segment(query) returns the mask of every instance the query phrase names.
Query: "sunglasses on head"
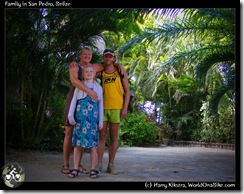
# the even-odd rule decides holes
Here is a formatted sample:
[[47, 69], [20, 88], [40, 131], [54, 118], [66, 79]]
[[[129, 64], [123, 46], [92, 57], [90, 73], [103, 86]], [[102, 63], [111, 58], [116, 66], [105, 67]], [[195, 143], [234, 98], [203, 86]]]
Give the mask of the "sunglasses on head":
[[104, 53], [109, 52], [113, 53], [115, 52], [111, 49], [106, 49], [105, 48]]

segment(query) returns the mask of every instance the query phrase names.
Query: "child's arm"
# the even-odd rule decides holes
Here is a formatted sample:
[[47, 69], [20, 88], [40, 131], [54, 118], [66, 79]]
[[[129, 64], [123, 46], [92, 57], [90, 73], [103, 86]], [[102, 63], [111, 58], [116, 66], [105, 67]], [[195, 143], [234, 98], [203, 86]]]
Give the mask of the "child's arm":
[[98, 111], [99, 117], [99, 129], [101, 130], [103, 126], [103, 117], [104, 113], [103, 102], [103, 95], [102, 88], [97, 82], [97, 84], [99, 88], [98, 96], [99, 108], [99, 113]]

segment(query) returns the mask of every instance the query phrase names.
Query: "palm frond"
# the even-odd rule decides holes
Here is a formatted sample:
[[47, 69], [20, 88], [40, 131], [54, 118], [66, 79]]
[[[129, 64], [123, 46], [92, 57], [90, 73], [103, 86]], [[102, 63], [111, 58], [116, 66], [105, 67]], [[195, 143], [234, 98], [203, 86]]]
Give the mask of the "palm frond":
[[220, 52], [216, 52], [211, 54], [205, 55], [205, 58], [197, 65], [196, 70], [196, 77], [199, 84], [204, 83], [205, 81], [205, 77], [207, 73], [207, 72], [213, 65], [217, 63], [224, 62], [228, 64], [233, 64], [235, 59], [235, 55], [233, 52], [223, 51], [225, 50], [220, 50]]
[[209, 103], [210, 115], [217, 115], [218, 107], [222, 97], [229, 91], [233, 89], [233, 84], [231, 83], [224, 85], [217, 90], [211, 97], [209, 100]]

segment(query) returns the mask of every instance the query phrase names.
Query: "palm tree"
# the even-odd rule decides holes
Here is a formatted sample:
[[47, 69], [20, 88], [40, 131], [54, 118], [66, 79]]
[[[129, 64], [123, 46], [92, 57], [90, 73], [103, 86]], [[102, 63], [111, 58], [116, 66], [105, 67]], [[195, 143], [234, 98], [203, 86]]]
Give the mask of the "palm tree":
[[[171, 71], [180, 67], [189, 73], [194, 75], [198, 82], [198, 91], [206, 95], [208, 94], [209, 89], [206, 80], [212, 76], [208, 74], [211, 68], [218, 66], [218, 74], [224, 75], [221, 83], [217, 84], [219, 88], [215, 88], [215, 94], [211, 94], [210, 104], [211, 114], [217, 114], [218, 106], [220, 100], [225, 94], [230, 93], [234, 94], [235, 75], [234, 71], [235, 67], [235, 30], [236, 26], [235, 19], [236, 16], [235, 9], [229, 8], [218, 8], [200, 9], [175, 9], [149, 10], [157, 13], [160, 16], [166, 16], [166, 20], [165, 18], [160, 21], [158, 26], [149, 29], [145, 29], [141, 34], [137, 35], [121, 48], [120, 53], [123, 53], [137, 43], [144, 42], [151, 43], [156, 41], [163, 49], [164, 60], [159, 62], [159, 65], [155, 66], [152, 75], [154, 83], [161, 83], [162, 76], [166, 70]], [[228, 72], [224, 72], [221, 68], [222, 63], [223, 64], [228, 67]], [[159, 89], [160, 84], [155, 84], [155, 92]]]
[[[108, 30], [116, 32], [120, 31], [139, 30], [136, 23], [131, 22], [137, 14], [134, 9], [127, 9], [124, 11], [121, 9], [28, 9], [18, 10], [10, 9], [6, 10], [5, 19], [6, 27], [5, 29], [6, 41], [6, 123], [8, 140], [22, 142], [40, 144], [48, 131], [61, 131], [62, 122], [65, 96], [69, 89], [68, 70], [67, 63], [77, 59], [77, 54], [81, 47], [85, 45], [92, 46], [96, 52], [96, 42], [98, 38], [104, 39], [102, 32]], [[50, 107], [52, 111], [52, 119], [47, 118], [45, 113]], [[93, 60], [98, 59], [98, 53], [94, 52]], [[128, 25], [127, 26], [117, 22], [125, 20]]]

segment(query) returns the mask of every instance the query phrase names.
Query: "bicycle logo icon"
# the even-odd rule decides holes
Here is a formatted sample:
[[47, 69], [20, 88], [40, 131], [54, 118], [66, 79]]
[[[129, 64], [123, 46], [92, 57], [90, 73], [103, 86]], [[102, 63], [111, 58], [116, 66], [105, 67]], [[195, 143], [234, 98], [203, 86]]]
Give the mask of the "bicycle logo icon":
[[17, 163], [10, 163], [8, 164], [1, 169], [3, 169], [2, 173], [2, 177], [3, 181], [8, 187], [15, 188], [21, 185], [23, 182], [25, 178], [25, 176], [24, 169]]
[[9, 182], [13, 179], [17, 182], [19, 182], [20, 178], [20, 175], [17, 171], [16, 173], [16, 168], [14, 168], [9, 172], [10, 173], [5, 175], [5, 180]]

